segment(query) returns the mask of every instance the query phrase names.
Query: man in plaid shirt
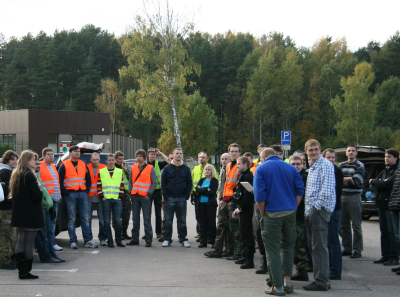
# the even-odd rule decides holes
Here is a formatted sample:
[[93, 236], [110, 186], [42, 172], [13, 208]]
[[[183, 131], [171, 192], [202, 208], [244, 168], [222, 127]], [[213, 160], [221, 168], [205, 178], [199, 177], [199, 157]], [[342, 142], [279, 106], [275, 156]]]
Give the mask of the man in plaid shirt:
[[319, 142], [314, 139], [309, 139], [305, 145], [305, 151], [308, 155], [310, 166], [307, 182], [305, 196], [305, 218], [307, 233], [308, 244], [312, 255], [315, 282], [302, 287], [306, 290], [315, 291], [325, 291], [330, 287], [329, 274], [329, 253], [327, 244], [328, 240], [328, 224], [331, 215], [335, 208], [336, 202], [335, 179], [334, 168], [333, 164], [321, 156], [321, 147]]

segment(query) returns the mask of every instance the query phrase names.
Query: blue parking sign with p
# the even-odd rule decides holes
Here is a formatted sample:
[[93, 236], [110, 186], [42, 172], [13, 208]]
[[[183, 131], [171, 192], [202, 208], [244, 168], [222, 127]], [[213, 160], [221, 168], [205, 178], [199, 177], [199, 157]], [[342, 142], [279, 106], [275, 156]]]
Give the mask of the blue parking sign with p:
[[290, 145], [291, 143], [291, 131], [281, 131], [281, 144], [284, 145]]

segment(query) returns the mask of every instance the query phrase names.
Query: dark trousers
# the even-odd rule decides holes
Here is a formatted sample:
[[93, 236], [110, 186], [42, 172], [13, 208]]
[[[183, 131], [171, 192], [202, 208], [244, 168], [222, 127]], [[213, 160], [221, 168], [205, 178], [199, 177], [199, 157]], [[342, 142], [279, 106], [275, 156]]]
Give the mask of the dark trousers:
[[363, 248], [362, 221], [362, 209], [361, 196], [359, 193], [354, 195], [342, 195], [341, 210], [342, 208], [341, 219], [341, 228], [342, 244], [345, 251], [350, 253], [355, 252], [362, 252]]
[[340, 224], [341, 218], [341, 209], [334, 211], [331, 216], [328, 225], [328, 245], [330, 261], [330, 275], [337, 276], [341, 276], [342, 272], [342, 255], [339, 237]]
[[187, 200], [183, 197], [169, 197], [166, 202], [165, 207], [166, 218], [165, 229], [165, 236], [164, 240], [167, 241], [172, 242], [172, 227], [175, 210], [177, 210], [177, 214], [179, 219], [178, 230], [178, 234], [179, 242], [182, 243], [187, 240], [186, 236], [187, 236], [186, 216], [187, 210]]
[[200, 241], [202, 244], [207, 245], [207, 238], [209, 238], [212, 245], [215, 243], [216, 231], [216, 206], [212, 205], [208, 205], [208, 203], [199, 203], [197, 209], [197, 219], [199, 224], [200, 232]]
[[142, 210], [143, 217], [143, 221], [146, 239], [145, 237], [146, 243], [151, 243], [153, 238], [153, 233], [151, 223], [151, 201], [146, 198], [146, 196], [135, 195], [131, 195], [132, 207], [132, 217], [133, 223], [132, 236], [132, 240], [137, 242], [139, 241], [140, 223], [140, 211]]
[[381, 235], [380, 239], [381, 241], [381, 254], [385, 259], [389, 260], [389, 258], [394, 258], [392, 259], [398, 260], [400, 255], [397, 255], [396, 246], [397, 248], [396, 239], [391, 213], [390, 209], [379, 209], [379, 223]]
[[243, 253], [245, 258], [248, 259], [253, 259], [254, 257], [255, 249], [255, 245], [253, 233], [253, 205], [251, 205], [251, 208], [243, 208], [239, 215], [240, 225], [240, 235], [242, 240], [243, 246]]
[[46, 211], [42, 210], [45, 223], [45, 224], [44, 228], [43, 228], [36, 233], [35, 241], [35, 245], [38, 251], [39, 257], [41, 262], [44, 262], [48, 261], [53, 258], [58, 258], [58, 257], [55, 252], [53, 245], [52, 238], [53, 231], [51, 219], [48, 211]]
[[397, 253], [400, 257], [400, 211], [398, 210], [391, 210], [391, 214], [393, 226], [395, 236], [397, 245]]
[[161, 189], [156, 189], [153, 193], [151, 198], [153, 205], [154, 203], [155, 215], [155, 230], [156, 234], [161, 234], [162, 230], [161, 227], [162, 217], [161, 213], [162, 207], [162, 200]]
[[122, 201], [114, 199], [107, 199], [102, 202], [103, 204], [104, 227], [104, 230], [107, 236], [108, 243], [114, 243], [111, 229], [111, 214], [113, 218], [114, 227], [115, 239], [117, 243], [122, 243], [121, 234], [121, 223], [122, 205]]

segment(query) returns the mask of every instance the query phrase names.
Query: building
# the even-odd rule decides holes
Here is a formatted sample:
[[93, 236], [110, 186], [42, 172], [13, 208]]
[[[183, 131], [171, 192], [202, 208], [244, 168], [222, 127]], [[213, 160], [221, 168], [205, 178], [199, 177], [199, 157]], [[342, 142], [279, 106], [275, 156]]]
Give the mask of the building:
[[[113, 134], [110, 131], [110, 113], [70, 111], [34, 110], [23, 110], [18, 110], [0, 111], [0, 145], [3, 149], [7, 146], [19, 153], [24, 150], [30, 149], [36, 152], [40, 155], [43, 148], [50, 147], [57, 153], [62, 153], [64, 147], [81, 142], [104, 143], [104, 153], [111, 153], [117, 150], [123, 150], [126, 158], [130, 158], [136, 149], [142, 148], [142, 141], [137, 139]], [[113, 139], [119, 139], [113, 144]]]

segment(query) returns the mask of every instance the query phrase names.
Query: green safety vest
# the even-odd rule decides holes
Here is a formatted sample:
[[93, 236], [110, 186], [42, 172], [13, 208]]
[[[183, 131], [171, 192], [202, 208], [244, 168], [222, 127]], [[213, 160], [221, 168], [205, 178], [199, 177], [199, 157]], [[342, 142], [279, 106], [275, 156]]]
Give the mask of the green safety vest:
[[129, 191], [129, 180], [125, 173], [126, 172], [122, 169], [119, 170], [122, 170], [123, 179], [124, 185], [124, 189], [127, 191]]
[[193, 186], [192, 193], [194, 188], [195, 189], [196, 188], [198, 183], [201, 178], [205, 177], [204, 173], [204, 169], [206, 165], [204, 166], [203, 171], [200, 163], [199, 165], [195, 166], [192, 172], [192, 178]]
[[119, 199], [119, 196], [121, 181], [123, 177], [123, 170], [115, 167], [114, 170], [113, 176], [111, 178], [109, 172], [107, 166], [99, 171], [102, 185], [102, 191], [105, 199]]
[[158, 164], [158, 161], [155, 161], [155, 168], [154, 166], [156, 173], [157, 186], [156, 189], [161, 189], [161, 172], [160, 168]]

